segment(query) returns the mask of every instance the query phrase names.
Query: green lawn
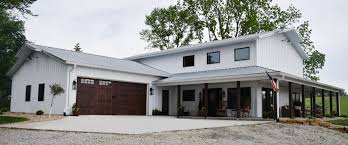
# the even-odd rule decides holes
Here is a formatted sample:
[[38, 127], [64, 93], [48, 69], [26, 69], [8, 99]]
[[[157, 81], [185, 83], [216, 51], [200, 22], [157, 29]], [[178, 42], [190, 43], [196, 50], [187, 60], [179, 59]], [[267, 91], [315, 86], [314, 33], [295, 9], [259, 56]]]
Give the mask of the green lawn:
[[11, 123], [21, 122], [29, 120], [28, 118], [20, 117], [5, 116], [0, 116], [0, 124], [4, 124]]
[[[341, 96], [340, 99], [341, 114], [344, 115], [348, 116], [348, 96]], [[325, 114], [328, 115], [329, 115], [330, 111], [329, 113], [329, 97], [325, 97]], [[316, 104], [320, 106], [322, 106], [322, 98], [320, 97], [316, 97]], [[310, 107], [310, 98], [306, 98], [305, 101], [305, 105], [306, 107]], [[336, 111], [336, 97], [333, 97], [333, 111]]]
[[343, 119], [339, 120], [336, 120], [328, 121], [333, 124], [338, 125], [348, 126], [348, 119]]

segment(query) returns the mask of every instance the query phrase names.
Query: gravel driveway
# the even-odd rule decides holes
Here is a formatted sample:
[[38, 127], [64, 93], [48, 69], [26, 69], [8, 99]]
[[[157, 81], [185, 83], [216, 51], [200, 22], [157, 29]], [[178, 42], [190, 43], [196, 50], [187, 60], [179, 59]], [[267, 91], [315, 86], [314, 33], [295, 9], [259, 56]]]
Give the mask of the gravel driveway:
[[24, 130], [18, 129], [8, 129], [0, 128], [0, 145], [29, 145], [33, 144], [48, 145], [75, 144], [73, 145], [89, 145], [100, 144], [104, 145], [117, 144], [123, 145], [128, 144], [161, 144], [166, 145], [189, 144], [239, 144], [243, 145], [258, 144], [263, 144], [267, 145], [271, 144], [304, 145], [315, 145], [319, 144], [336, 145], [348, 145], [348, 134], [341, 133], [336, 131], [320, 127], [314, 126], [291, 125], [276, 123], [271, 123], [267, 124], [249, 125], [240, 126], [226, 127], [210, 129], [204, 129], [185, 131], [164, 132], [160, 133], [153, 133], [137, 135], [102, 134], [94, 133], [61, 132], [49, 131]]

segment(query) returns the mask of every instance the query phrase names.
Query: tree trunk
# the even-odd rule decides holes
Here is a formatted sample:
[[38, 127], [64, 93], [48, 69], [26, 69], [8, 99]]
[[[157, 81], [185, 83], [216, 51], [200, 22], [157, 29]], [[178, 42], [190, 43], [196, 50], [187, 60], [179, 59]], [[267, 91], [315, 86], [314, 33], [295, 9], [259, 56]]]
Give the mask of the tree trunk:
[[51, 102], [49, 114], [49, 119], [51, 117], [52, 107], [53, 105], [54, 95], [51, 100]]

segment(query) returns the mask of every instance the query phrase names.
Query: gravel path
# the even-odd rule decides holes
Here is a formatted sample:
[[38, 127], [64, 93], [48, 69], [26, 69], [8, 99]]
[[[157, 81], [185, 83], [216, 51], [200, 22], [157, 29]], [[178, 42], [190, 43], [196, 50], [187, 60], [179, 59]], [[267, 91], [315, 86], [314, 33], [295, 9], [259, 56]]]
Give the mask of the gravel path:
[[103, 144], [101, 145], [118, 144], [122, 145], [129, 144], [161, 144], [166, 145], [189, 144], [235, 144], [239, 145], [262, 144], [268, 145], [273, 144], [302, 145], [315, 145], [319, 144], [336, 145], [348, 145], [348, 134], [341, 133], [333, 130], [315, 126], [310, 126], [294, 125], [275, 123], [271, 123], [267, 124], [238, 126], [209, 129], [203, 129], [187, 131], [181, 131], [157, 133], [137, 135], [100, 134], [92, 133], [60, 132], [11, 129], [0, 128], [0, 145], [32, 145], [36, 144], [45, 145], [59, 145], [63, 144], [84, 145]]

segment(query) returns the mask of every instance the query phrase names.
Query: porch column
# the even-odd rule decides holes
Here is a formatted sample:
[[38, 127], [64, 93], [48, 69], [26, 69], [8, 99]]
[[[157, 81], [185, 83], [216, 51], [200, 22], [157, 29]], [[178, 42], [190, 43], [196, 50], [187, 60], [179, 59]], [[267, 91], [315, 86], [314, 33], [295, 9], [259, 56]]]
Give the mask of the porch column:
[[[273, 114], [274, 120], [278, 122], [279, 120], [279, 115], [278, 100], [278, 94], [279, 90], [277, 91], [273, 91], [274, 96], [273, 101], [274, 99], [274, 116]], [[279, 88], [279, 83], [277, 79], [274, 79], [275, 82], [278, 88]]]
[[337, 116], [340, 117], [340, 112], [339, 108], [340, 110], [339, 96], [339, 92], [336, 92], [336, 111], [337, 109], [336, 113], [337, 111]]
[[290, 110], [289, 114], [289, 117], [292, 118], [294, 117], [293, 103], [292, 90], [292, 83], [290, 82], [288, 83], [289, 87], [289, 110], [290, 108], [289, 112]]
[[304, 89], [304, 85], [301, 85], [301, 94], [302, 102], [301, 107], [302, 113], [302, 117], [306, 117], [305, 104], [305, 98]]
[[325, 114], [325, 95], [324, 97], [325, 93], [323, 88], [321, 92], [322, 104], [322, 115], [324, 118]]
[[331, 90], [329, 93], [330, 107], [330, 115], [333, 116], [333, 109], [332, 100], [333, 94]]
[[207, 118], [208, 112], [208, 83], [205, 83], [204, 86], [204, 106], [205, 112], [204, 110], [205, 120]]
[[179, 85], [177, 85], [177, 116], [178, 118], [180, 114], [181, 100], [181, 86]]
[[309, 98], [310, 98], [310, 113], [312, 117], [313, 115], [313, 95], [311, 91]]
[[240, 118], [240, 112], [241, 104], [240, 100], [241, 94], [240, 81], [237, 81], [237, 99], [236, 97], [237, 105], [237, 118]]
[[313, 117], [316, 117], [316, 100], [315, 87], [313, 87], [312, 90], [313, 104], [313, 108], [312, 112], [313, 114], [312, 113]]

